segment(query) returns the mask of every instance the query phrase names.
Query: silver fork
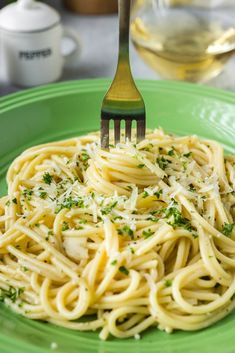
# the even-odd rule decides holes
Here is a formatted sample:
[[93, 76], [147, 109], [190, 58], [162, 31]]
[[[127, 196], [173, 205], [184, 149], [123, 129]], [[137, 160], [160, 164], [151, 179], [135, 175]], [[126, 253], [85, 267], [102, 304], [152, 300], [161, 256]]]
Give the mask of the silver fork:
[[143, 99], [135, 84], [131, 71], [129, 57], [129, 42], [130, 20], [130, 16], [131, 0], [119, 0], [119, 51], [118, 62], [115, 77], [110, 87], [103, 100], [101, 111], [101, 147], [108, 150], [109, 144], [109, 129], [110, 121], [114, 119], [114, 140], [116, 145], [120, 141], [121, 125], [121, 121], [125, 120], [125, 139], [127, 138], [131, 141], [132, 122], [136, 120], [137, 128], [137, 142], [138, 142], [145, 138], [146, 121], [145, 112], [145, 107]]

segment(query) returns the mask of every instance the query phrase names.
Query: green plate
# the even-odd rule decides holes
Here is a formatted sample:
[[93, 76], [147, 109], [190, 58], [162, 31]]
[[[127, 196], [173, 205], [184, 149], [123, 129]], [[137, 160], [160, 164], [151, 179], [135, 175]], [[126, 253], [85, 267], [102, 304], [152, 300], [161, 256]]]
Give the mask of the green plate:
[[[52, 140], [62, 139], [71, 136], [80, 135], [99, 128], [99, 112], [102, 98], [109, 84], [108, 80], [93, 80], [50, 85], [9, 96], [0, 100], [0, 188], [2, 196], [6, 191], [5, 174], [8, 166], [15, 156], [29, 146]], [[57, 344], [56, 352], [65, 353], [120, 353], [180, 353], [231, 353], [235, 351], [235, 313], [210, 328], [191, 333], [179, 331], [169, 335], [154, 329], [149, 330], [143, 334], [141, 340], [129, 339], [125, 340], [111, 339], [106, 342], [99, 341], [97, 333], [72, 331], [51, 325], [25, 319], [11, 312], [2, 305], [0, 309], [0, 353], [47, 353], [52, 352], [52, 341]], [[161, 126], [168, 131], [178, 134], [197, 134], [201, 136], [217, 140], [223, 144], [228, 152], [235, 153], [235, 98], [234, 94], [195, 85], [171, 82], [139, 81], [138, 85], [145, 99], [147, 110], [147, 123], [149, 127]]]

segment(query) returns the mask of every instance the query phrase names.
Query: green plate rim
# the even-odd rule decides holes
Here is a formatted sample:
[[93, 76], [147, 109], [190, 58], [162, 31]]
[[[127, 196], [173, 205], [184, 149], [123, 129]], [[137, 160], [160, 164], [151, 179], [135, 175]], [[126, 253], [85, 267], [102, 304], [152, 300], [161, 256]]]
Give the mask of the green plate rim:
[[[54, 83], [34, 88], [25, 89], [22, 91], [7, 95], [0, 98], [0, 113], [21, 105], [27, 103], [31, 103], [45, 98], [56, 97], [63, 95], [67, 95], [82, 90], [82, 92], [99, 90], [101, 88], [108, 87], [111, 82], [111, 78], [101, 78], [97, 79], [86, 79], [82, 80], [66, 81], [58, 83]], [[197, 84], [183, 82], [173, 81], [154, 80], [136, 79], [137, 85], [140, 85], [143, 90], [154, 88], [172, 92], [173, 89], [179, 92], [198, 95], [196, 96], [202, 96], [214, 98], [228, 102], [234, 102], [235, 96], [235, 92], [225, 91], [221, 89]]]

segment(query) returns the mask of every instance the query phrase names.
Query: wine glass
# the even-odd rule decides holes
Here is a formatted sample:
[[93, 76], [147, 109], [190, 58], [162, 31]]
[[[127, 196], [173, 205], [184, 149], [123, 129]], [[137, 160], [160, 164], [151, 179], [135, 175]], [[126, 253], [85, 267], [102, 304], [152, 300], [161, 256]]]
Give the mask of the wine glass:
[[235, 0], [230, 0], [136, 0], [133, 7], [131, 26], [131, 36], [133, 43], [142, 59], [164, 78], [189, 81], [194, 82], [204, 82], [216, 76], [222, 71], [224, 66], [235, 51]]

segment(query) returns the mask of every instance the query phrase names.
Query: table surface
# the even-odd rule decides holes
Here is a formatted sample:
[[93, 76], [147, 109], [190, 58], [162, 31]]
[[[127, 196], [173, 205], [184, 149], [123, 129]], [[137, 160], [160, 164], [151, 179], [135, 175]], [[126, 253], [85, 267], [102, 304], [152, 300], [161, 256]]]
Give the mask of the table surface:
[[[113, 77], [115, 71], [117, 59], [118, 41], [118, 20], [116, 15], [98, 16], [81, 16], [65, 10], [59, 0], [46, 0], [47, 3], [55, 7], [61, 14], [63, 24], [75, 30], [79, 34], [81, 43], [81, 54], [77, 68], [65, 68], [60, 81], [79, 79], [103, 77]], [[207, 85], [229, 90], [235, 91], [235, 57], [233, 57], [225, 67], [224, 71], [217, 77], [207, 83]], [[159, 79], [159, 76], [144, 63], [138, 55], [132, 45], [130, 49], [132, 70], [135, 78], [154, 79]], [[22, 88], [14, 86], [0, 80], [0, 96], [20, 90]]]

